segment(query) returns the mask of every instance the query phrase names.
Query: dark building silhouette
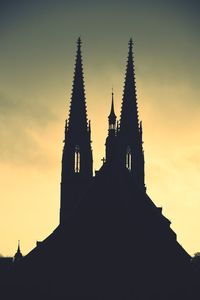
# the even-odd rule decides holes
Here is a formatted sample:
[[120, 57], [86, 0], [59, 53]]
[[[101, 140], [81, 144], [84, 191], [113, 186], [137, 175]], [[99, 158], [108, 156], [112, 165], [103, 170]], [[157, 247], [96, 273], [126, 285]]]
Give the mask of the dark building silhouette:
[[77, 51], [71, 100], [68, 123], [66, 120], [64, 146], [63, 150], [61, 184], [61, 197], [60, 220], [61, 225], [72, 212], [87, 189], [88, 185], [92, 178], [92, 172], [93, 164], [91, 144], [91, 135], [90, 122], [87, 118], [87, 114], [85, 96], [81, 50], [81, 41], [79, 37], [77, 44]]
[[112, 92], [111, 110], [108, 119], [108, 135], [106, 139], [106, 154], [101, 168], [93, 177], [92, 168], [91, 128], [87, 117], [81, 51], [81, 41], [79, 37], [78, 42], [69, 118], [65, 128], [65, 136], [62, 161], [61, 194], [60, 224], [51, 235], [41, 242], [27, 255], [20, 262], [12, 271], [9, 280], [12, 290], [6, 289], [6, 294], [9, 299], [13, 298], [13, 293], [21, 299], [92, 299], [175, 300], [198, 299], [196, 281], [190, 262], [190, 256], [177, 241], [176, 234], [170, 227], [170, 222], [162, 213], [162, 209], [156, 206], [146, 193], [144, 174], [144, 157], [142, 135], [142, 125], [139, 121], [133, 58], [133, 43], [130, 39], [120, 120], [118, 123], [114, 110], [114, 93]]

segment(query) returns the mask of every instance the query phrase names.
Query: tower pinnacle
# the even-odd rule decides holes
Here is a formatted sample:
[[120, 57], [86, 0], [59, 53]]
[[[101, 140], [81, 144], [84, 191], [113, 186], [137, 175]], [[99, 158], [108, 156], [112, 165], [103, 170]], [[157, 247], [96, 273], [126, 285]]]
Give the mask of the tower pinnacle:
[[113, 88], [112, 90], [112, 96], [111, 105], [111, 109], [110, 113], [108, 117], [109, 121], [109, 129], [115, 129], [116, 120], [116, 116], [114, 110], [114, 97]]
[[71, 99], [69, 117], [69, 131], [73, 130], [73, 134], [75, 130], [77, 132], [81, 130], [85, 130], [88, 126], [87, 113], [85, 95], [84, 81], [83, 70], [82, 60], [81, 49], [81, 45], [82, 43], [80, 37], [79, 37], [77, 41], [77, 49], [75, 65], [73, 82]]
[[141, 188], [145, 188], [144, 179], [144, 157], [142, 143], [142, 129], [141, 124], [139, 124], [138, 110], [135, 77], [134, 63], [133, 56], [133, 43], [132, 38], [129, 41], [128, 57], [127, 62], [125, 77], [124, 89], [123, 93], [121, 111], [120, 121], [120, 125], [118, 133], [117, 132], [120, 147], [119, 152], [119, 160], [129, 171], [133, 176], [138, 184]]
[[120, 130], [123, 131], [130, 131], [134, 130], [136, 133], [138, 130], [139, 121], [138, 118], [137, 97], [136, 91], [135, 74], [134, 66], [133, 53], [133, 44], [132, 37], [129, 41], [129, 47], [127, 65], [126, 69], [125, 80], [122, 103], [120, 121]]

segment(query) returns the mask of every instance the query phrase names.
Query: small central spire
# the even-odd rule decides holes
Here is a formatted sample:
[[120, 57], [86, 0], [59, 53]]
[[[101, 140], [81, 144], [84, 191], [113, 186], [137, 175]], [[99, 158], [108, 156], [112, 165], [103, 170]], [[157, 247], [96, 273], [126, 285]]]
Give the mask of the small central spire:
[[111, 109], [110, 113], [108, 117], [109, 121], [109, 125], [115, 125], [116, 121], [116, 116], [114, 110], [114, 96], [113, 87], [112, 89], [112, 96], [111, 105]]
[[112, 93], [111, 108], [110, 113], [108, 117], [108, 121], [109, 125], [108, 135], [106, 139], [106, 162], [108, 163], [112, 163], [114, 160], [115, 155], [116, 137], [116, 116], [114, 110], [114, 96], [113, 87], [112, 89]]

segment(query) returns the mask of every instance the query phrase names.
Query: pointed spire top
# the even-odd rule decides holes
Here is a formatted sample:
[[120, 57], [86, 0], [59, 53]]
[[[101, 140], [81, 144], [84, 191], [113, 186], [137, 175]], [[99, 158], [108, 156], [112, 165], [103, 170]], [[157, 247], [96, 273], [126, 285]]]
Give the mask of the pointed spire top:
[[80, 50], [82, 42], [81, 39], [80, 35], [77, 40], [77, 46], [79, 50]]
[[115, 124], [116, 120], [116, 116], [114, 110], [114, 96], [113, 87], [112, 90], [112, 94], [111, 109], [110, 114], [108, 118], [109, 118], [109, 124]]
[[133, 61], [133, 40], [131, 37], [128, 43], [129, 47], [128, 56], [129, 65], [131, 63], [132, 65]]
[[82, 65], [81, 51], [81, 48], [82, 42], [80, 37], [78, 37], [77, 42], [77, 55], [76, 53], [77, 57], [77, 60], [80, 60]]
[[20, 260], [23, 256], [20, 249], [20, 240], [18, 240], [18, 247], [13, 259], [14, 259], [14, 262], [16, 262]]
[[129, 47], [128, 56], [128, 63], [129, 65], [127, 65], [127, 69], [129, 66], [130, 64], [131, 66], [131, 68], [134, 69], [133, 56], [133, 40], [131, 37], [128, 43]]
[[133, 54], [133, 42], [132, 37], [129, 41], [129, 46], [127, 64], [126, 68], [125, 79], [123, 95], [121, 111], [120, 124], [120, 131], [125, 131], [133, 134], [133, 131], [138, 131], [139, 123], [138, 117], [137, 98], [136, 89], [135, 76], [135, 72]]
[[18, 245], [17, 252], [21, 252], [20, 247], [20, 240], [18, 240]]
[[80, 132], [87, 131], [87, 127], [88, 127], [86, 103], [84, 83], [83, 68], [81, 50], [81, 40], [80, 36], [77, 40], [77, 50], [75, 63], [74, 74], [72, 90], [72, 94], [71, 98], [70, 109], [68, 120], [68, 131], [74, 132], [72, 133], [74, 134], [80, 134]]
[[129, 50], [132, 50], [133, 46], [133, 40], [134, 39], [130, 38], [129, 43]]
[[114, 96], [113, 87], [112, 89], [112, 97], [111, 108], [111, 112], [115, 113], [114, 112]]

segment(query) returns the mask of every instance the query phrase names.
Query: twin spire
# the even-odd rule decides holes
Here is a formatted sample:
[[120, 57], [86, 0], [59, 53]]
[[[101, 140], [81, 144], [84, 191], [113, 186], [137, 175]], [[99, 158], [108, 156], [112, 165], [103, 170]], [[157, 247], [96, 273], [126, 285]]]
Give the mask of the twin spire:
[[63, 151], [62, 162], [61, 189], [61, 197], [60, 220], [61, 223], [65, 223], [67, 219], [71, 214], [76, 206], [77, 206], [89, 183], [93, 175], [93, 163], [91, 143], [91, 133], [90, 122], [88, 121], [87, 114], [86, 101], [84, 83], [83, 68], [81, 50], [81, 39], [78, 37], [77, 44], [77, 48], [74, 73], [70, 106], [68, 122], [66, 122], [65, 131], [65, 135]]
[[[86, 101], [84, 83], [83, 68], [81, 50], [81, 38], [77, 39], [77, 48], [73, 81], [69, 115], [68, 122], [66, 122], [64, 143], [62, 161], [61, 190], [60, 222], [64, 224], [68, 218], [73, 212], [81, 200], [92, 180], [93, 174], [93, 159], [91, 143], [91, 132], [90, 123], [87, 117]], [[129, 49], [124, 88], [120, 120], [120, 126], [116, 125], [116, 116], [114, 110], [114, 94], [112, 90], [111, 112], [108, 118], [109, 124], [108, 136], [106, 140], [106, 165], [111, 168], [116, 167], [121, 170], [126, 168], [132, 177], [138, 183], [140, 187], [144, 188], [144, 159], [142, 145], [142, 131], [139, 125], [137, 103], [135, 83], [134, 65], [133, 60], [133, 44], [132, 39], [129, 42]]]
[[125, 76], [125, 80], [123, 93], [121, 110], [120, 119], [120, 126], [115, 127], [116, 120], [116, 116], [114, 112], [114, 106], [113, 91], [112, 94], [111, 111], [109, 117], [109, 132], [108, 136], [106, 140], [106, 162], [111, 165], [115, 167], [116, 165], [123, 168], [125, 167], [133, 177], [135, 182], [144, 190], [146, 189], [144, 181], [144, 158], [142, 136], [142, 126], [141, 122], [139, 123], [137, 100], [135, 77], [134, 63], [133, 56], [133, 42], [130, 38], [129, 44], [128, 57]]
[[127, 64], [126, 70], [124, 87], [122, 103], [120, 119], [120, 131], [124, 132], [126, 131], [127, 132], [134, 131], [134, 133], [138, 132], [139, 120], [138, 116], [137, 97], [136, 91], [135, 74], [134, 64], [133, 53], [133, 43], [132, 39], [130, 39], [129, 44], [129, 48]]
[[[119, 125], [116, 126], [116, 120], [117, 118], [114, 111], [114, 94], [112, 90], [111, 110], [108, 117], [109, 125], [109, 132], [106, 144], [109, 149], [106, 150], [106, 157], [116, 157], [116, 163], [128, 169], [136, 177], [141, 177], [137, 180], [143, 183], [144, 179], [144, 162], [142, 144], [142, 131], [141, 126], [139, 123], [137, 101], [135, 78], [134, 62], [133, 57], [133, 42], [130, 38], [129, 45], [128, 56], [125, 77], [124, 89], [123, 92], [120, 119]], [[69, 179], [73, 181], [75, 177], [78, 180], [92, 177], [92, 169], [93, 161], [92, 157], [91, 138], [90, 139], [91, 132], [90, 123], [87, 118], [86, 99], [85, 94], [83, 70], [81, 50], [81, 39], [78, 37], [75, 65], [68, 123], [66, 124], [65, 137], [65, 143], [63, 152], [62, 169], [62, 184], [63, 190], [67, 189], [65, 182], [68, 182]], [[62, 195], [66, 195], [64, 191]]]
[[[125, 78], [124, 89], [123, 94], [121, 111], [120, 118], [120, 130], [123, 132], [131, 131], [133, 130], [137, 132], [139, 129], [138, 107], [137, 102], [136, 86], [135, 79], [134, 61], [133, 56], [133, 44], [132, 37], [129, 41], [129, 47], [127, 63]], [[109, 125], [116, 122], [116, 116], [114, 110], [114, 94], [112, 89], [111, 112], [110, 110], [109, 121]]]
[[[122, 133], [126, 131], [130, 132], [134, 131], [134, 135], [139, 133], [139, 123], [138, 112], [137, 99], [135, 79], [135, 75], [133, 53], [133, 42], [131, 38], [129, 41], [129, 48], [125, 79], [123, 95], [121, 111], [120, 118], [120, 130]], [[85, 94], [84, 81], [82, 60], [81, 49], [81, 44], [82, 44], [80, 36], [77, 41], [77, 49], [75, 67], [73, 83], [71, 100], [70, 107], [68, 128], [73, 127], [78, 131], [82, 128], [82, 130], [88, 130], [90, 126], [88, 121]], [[114, 110], [114, 94], [112, 90], [111, 111], [109, 117], [109, 125], [116, 123], [116, 116]]]
[[75, 66], [73, 82], [71, 99], [69, 116], [68, 129], [73, 128], [73, 132], [75, 131], [79, 132], [81, 127], [83, 131], [88, 129], [89, 123], [87, 117], [87, 112], [85, 94], [84, 80], [83, 69], [82, 61], [81, 48], [81, 41], [80, 36], [77, 41], [77, 49]]

